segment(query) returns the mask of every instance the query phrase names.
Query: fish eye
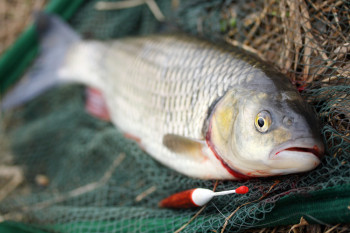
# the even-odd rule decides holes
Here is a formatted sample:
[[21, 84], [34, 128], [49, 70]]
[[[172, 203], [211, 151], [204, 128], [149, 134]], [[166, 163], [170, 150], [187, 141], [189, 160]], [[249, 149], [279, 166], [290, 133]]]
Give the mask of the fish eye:
[[271, 124], [271, 116], [269, 112], [267, 111], [260, 111], [262, 112], [258, 113], [255, 119], [255, 126], [258, 131], [262, 133], [263, 133], [267, 132]]

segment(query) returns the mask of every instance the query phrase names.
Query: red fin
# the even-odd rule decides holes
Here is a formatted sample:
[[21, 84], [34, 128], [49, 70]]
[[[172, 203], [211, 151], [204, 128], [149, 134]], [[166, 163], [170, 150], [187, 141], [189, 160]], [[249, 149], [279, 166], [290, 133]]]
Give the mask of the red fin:
[[130, 139], [134, 141], [138, 144], [141, 149], [145, 151], [145, 148], [142, 146], [141, 139], [138, 137], [128, 133], [124, 133], [124, 135], [123, 133], [124, 137]]
[[125, 136], [123, 137], [133, 140], [139, 144], [141, 144], [141, 139], [138, 137], [128, 133], [124, 133], [123, 135]]
[[85, 108], [88, 113], [95, 117], [106, 121], [110, 121], [110, 116], [106, 103], [102, 94], [98, 89], [87, 87], [86, 90], [86, 103]]

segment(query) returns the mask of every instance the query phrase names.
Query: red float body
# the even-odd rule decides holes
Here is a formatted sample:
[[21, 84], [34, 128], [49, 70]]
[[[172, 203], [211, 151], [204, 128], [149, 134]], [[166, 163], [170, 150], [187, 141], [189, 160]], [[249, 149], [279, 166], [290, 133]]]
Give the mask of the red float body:
[[187, 208], [200, 207], [194, 203], [192, 199], [192, 195], [195, 189], [191, 189], [181, 192], [177, 193], [172, 195], [167, 198], [163, 199], [159, 204], [160, 207], [167, 208], [171, 208], [182, 209]]

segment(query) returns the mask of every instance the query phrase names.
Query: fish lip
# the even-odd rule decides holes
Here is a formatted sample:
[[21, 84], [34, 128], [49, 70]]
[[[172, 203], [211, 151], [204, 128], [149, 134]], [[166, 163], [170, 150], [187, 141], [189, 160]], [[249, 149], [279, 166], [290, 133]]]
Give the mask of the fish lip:
[[271, 151], [269, 155], [269, 158], [275, 160], [273, 159], [278, 159], [278, 154], [282, 152], [283, 151], [289, 151], [312, 154], [320, 160], [323, 158], [324, 152], [324, 146], [322, 142], [313, 138], [309, 137], [310, 138], [299, 138], [294, 140], [290, 140], [278, 146]]

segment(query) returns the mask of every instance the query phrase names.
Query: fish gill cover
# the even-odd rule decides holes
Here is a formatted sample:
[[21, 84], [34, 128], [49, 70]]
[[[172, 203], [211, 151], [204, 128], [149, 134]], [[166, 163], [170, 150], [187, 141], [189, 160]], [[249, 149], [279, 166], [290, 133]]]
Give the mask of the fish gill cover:
[[[308, 102], [313, 105], [321, 122], [321, 129], [327, 152], [320, 166], [308, 173], [244, 181], [205, 181], [188, 178], [162, 166], [141, 150], [136, 143], [127, 139], [109, 123], [96, 119], [85, 112], [84, 87], [76, 85], [62, 86], [49, 91], [24, 106], [3, 114], [1, 121], [1, 170], [0, 219], [26, 223], [46, 231], [66, 232], [173, 232], [180, 229], [186, 232], [233, 231], [251, 228], [297, 223], [302, 216], [310, 223], [331, 224], [350, 221], [349, 203], [350, 165], [349, 161], [350, 151], [350, 66], [349, 57], [350, 3], [346, 1], [287, 1], [283, 0], [255, 1], [155, 1], [166, 19], [190, 34], [198, 35], [214, 41], [221, 40], [243, 48], [274, 64], [281, 71], [286, 74], [299, 89]], [[96, 0], [84, 2], [69, 22], [85, 38], [105, 39], [133, 35], [153, 33], [164, 29], [164, 25], [157, 20], [147, 4], [111, 11], [99, 11], [94, 8]], [[157, 208], [158, 201], [176, 192], [197, 187], [213, 189], [215, 185], [217, 191], [232, 189], [242, 185], [249, 186], [250, 194], [239, 196], [224, 196], [216, 198], [206, 206], [190, 223], [186, 225], [199, 210], [170, 210]]]

